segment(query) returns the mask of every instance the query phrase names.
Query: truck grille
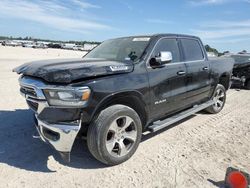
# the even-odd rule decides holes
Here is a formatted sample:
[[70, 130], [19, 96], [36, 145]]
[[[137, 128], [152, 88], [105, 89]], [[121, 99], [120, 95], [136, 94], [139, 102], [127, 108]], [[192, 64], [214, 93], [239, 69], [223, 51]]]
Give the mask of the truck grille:
[[37, 96], [37, 95], [34, 88], [23, 86], [21, 86], [20, 91], [22, 93], [29, 96], [29, 97], [36, 98]]
[[26, 76], [21, 76], [19, 79], [20, 88], [20, 92], [25, 98], [28, 105], [31, 110], [35, 111], [35, 113], [41, 113], [41, 112], [47, 105], [46, 99], [42, 90], [41, 87], [44, 87], [45, 85], [43, 82], [37, 79]]
[[32, 100], [37, 99], [37, 95], [35, 89], [31, 87], [23, 86], [21, 86], [20, 91], [21, 93], [25, 95], [27, 99], [26, 100], [29, 107], [31, 109], [36, 112], [37, 112], [38, 108], [38, 105], [40, 105], [36, 102]]
[[27, 100], [27, 103], [30, 108], [34, 111], [37, 112], [38, 108], [38, 103], [37, 103]]

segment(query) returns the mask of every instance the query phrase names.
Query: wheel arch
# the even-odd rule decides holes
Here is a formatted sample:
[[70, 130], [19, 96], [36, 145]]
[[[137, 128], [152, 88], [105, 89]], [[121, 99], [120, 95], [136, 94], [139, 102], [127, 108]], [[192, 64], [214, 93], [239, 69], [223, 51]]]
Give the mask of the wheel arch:
[[226, 73], [224, 73], [220, 75], [218, 84], [220, 84], [224, 86], [227, 91], [230, 87], [230, 81], [231, 75], [230, 74], [225, 72]]
[[131, 108], [136, 111], [140, 118], [144, 129], [148, 119], [148, 111], [146, 103], [142, 100], [143, 95], [136, 91], [124, 91], [126, 92], [121, 92], [113, 94], [110, 95], [106, 97], [99, 103], [95, 109], [93, 114], [91, 118], [92, 120], [104, 109], [110, 106], [117, 104], [125, 105]]

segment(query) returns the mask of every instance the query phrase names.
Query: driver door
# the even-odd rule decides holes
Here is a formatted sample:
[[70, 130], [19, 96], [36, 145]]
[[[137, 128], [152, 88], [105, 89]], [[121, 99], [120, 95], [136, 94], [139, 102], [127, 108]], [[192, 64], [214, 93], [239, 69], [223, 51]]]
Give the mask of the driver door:
[[186, 73], [187, 71], [185, 63], [181, 62], [181, 57], [177, 38], [161, 38], [157, 43], [152, 53], [150, 59], [157, 57], [160, 52], [172, 52], [172, 61], [161, 66], [152, 68], [149, 64], [148, 67], [148, 72], [149, 82], [151, 94], [151, 109], [153, 118], [157, 118], [162, 117], [179, 110], [185, 107], [186, 87]]

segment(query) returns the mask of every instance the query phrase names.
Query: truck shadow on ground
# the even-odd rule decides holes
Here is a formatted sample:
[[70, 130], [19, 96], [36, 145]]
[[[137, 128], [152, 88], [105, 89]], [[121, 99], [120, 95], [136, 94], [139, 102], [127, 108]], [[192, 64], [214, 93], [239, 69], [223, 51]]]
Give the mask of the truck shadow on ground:
[[192, 115], [188, 117], [183, 119], [184, 120], [181, 120], [171, 125], [166, 127], [167, 128], [164, 128], [156, 132], [150, 133], [151, 132], [147, 132], [143, 133], [142, 137], [141, 142], [144, 142], [153, 137], [159, 135], [164, 132], [176, 126], [177, 126], [182, 123], [189, 120], [190, 119], [191, 119], [197, 115]]
[[[39, 139], [34, 139], [32, 135], [36, 134], [36, 129], [34, 125], [33, 117], [33, 113], [31, 110], [23, 109], [18, 109], [14, 111], [0, 111], [0, 162], [14, 167], [30, 171], [38, 172], [42, 172], [49, 173], [56, 171], [49, 169], [48, 165], [48, 161], [51, 155], [55, 160], [55, 161], [63, 165], [74, 168], [87, 169], [95, 169], [108, 167], [98, 161], [92, 156], [88, 150], [87, 145], [85, 140], [79, 139], [75, 141], [71, 155], [71, 163], [65, 163], [61, 158], [58, 152], [57, 152], [47, 144], [43, 142]], [[153, 137], [160, 134], [165, 131], [195, 116], [191, 116], [187, 118], [155, 133], [143, 134], [142, 139], [142, 143]]]
[[0, 162], [17, 168], [24, 169], [29, 171], [42, 172], [56, 172], [49, 169], [48, 164], [48, 158], [52, 155], [56, 162], [66, 165], [73, 168], [90, 169], [103, 168], [106, 166], [94, 159], [88, 151], [86, 143], [82, 140], [76, 140], [73, 149], [71, 157], [71, 164], [64, 163], [58, 153], [47, 144], [46, 144], [39, 139], [34, 139], [32, 136], [36, 131], [33, 120], [33, 114], [30, 110], [22, 109], [18, 109], [14, 111], [0, 111]]

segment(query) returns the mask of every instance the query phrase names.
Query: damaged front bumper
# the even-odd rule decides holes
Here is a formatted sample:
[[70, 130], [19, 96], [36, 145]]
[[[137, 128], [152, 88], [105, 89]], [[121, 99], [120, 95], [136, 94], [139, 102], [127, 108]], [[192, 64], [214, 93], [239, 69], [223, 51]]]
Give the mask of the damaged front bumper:
[[77, 123], [66, 123], [54, 124], [50, 124], [37, 118], [37, 123], [36, 127], [41, 139], [45, 142], [46, 142], [53, 146], [60, 154], [65, 161], [70, 162], [70, 153], [76, 137], [78, 133], [81, 128], [81, 120]]
[[20, 92], [26, 99], [26, 101], [30, 109], [34, 111], [37, 122], [36, 123], [36, 127], [40, 137], [44, 142], [48, 143], [59, 152], [63, 159], [68, 162], [70, 161], [70, 153], [73, 145], [78, 133], [81, 128], [81, 114], [78, 109], [72, 108], [71, 109], [60, 107], [54, 107], [49, 105], [43, 93], [43, 89], [49, 87], [46, 84], [38, 79], [22, 76], [21, 76], [19, 80], [20, 87]]

